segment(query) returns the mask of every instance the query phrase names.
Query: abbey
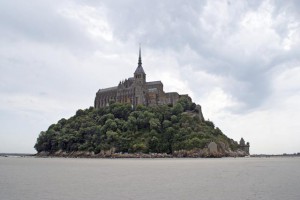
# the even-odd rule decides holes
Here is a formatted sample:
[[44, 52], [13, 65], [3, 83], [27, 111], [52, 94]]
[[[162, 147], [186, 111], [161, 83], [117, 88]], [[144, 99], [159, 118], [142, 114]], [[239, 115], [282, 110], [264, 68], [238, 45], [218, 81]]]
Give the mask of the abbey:
[[191, 98], [187, 95], [181, 95], [176, 92], [172, 92], [166, 93], [163, 89], [163, 83], [160, 81], [146, 82], [146, 74], [142, 66], [141, 51], [140, 47], [139, 52], [138, 65], [134, 73], [134, 76], [129, 78], [122, 81], [117, 86], [103, 89], [99, 89], [96, 95], [94, 103], [94, 107], [97, 108], [108, 106], [110, 102], [129, 103], [134, 107], [138, 105], [144, 105], [149, 106], [169, 104], [173, 105], [178, 101], [181, 96], [185, 96]]

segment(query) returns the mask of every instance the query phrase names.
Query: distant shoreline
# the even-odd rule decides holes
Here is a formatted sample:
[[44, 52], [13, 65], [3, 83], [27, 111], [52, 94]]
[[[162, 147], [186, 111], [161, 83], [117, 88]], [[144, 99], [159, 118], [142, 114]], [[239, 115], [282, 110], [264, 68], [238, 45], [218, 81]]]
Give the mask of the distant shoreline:
[[36, 155], [37, 154], [22, 153], [0, 153], [0, 157], [32, 157]]
[[300, 157], [300, 153], [295, 153], [293, 154], [269, 154], [271, 155], [267, 154], [256, 154], [250, 156], [252, 157]]

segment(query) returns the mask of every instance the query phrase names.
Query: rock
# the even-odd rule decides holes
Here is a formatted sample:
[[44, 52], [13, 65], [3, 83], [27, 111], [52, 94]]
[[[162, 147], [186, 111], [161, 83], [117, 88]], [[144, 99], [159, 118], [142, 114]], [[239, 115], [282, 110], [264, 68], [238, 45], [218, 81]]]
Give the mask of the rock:
[[44, 157], [45, 156], [49, 156], [50, 153], [45, 151], [41, 151], [43, 152], [38, 153], [38, 156]]
[[208, 150], [210, 154], [217, 154], [218, 152], [218, 147], [216, 143], [214, 142], [210, 142], [208, 146]]
[[223, 153], [221, 154], [224, 154], [226, 151], [226, 147], [225, 143], [221, 142], [217, 143], [219, 144], [218, 147], [219, 147], [218, 151]]
[[199, 118], [201, 121], [204, 121], [204, 116], [203, 115], [201, 106], [198, 104], [197, 106], [196, 104], [196, 109], [194, 110], [197, 110]]

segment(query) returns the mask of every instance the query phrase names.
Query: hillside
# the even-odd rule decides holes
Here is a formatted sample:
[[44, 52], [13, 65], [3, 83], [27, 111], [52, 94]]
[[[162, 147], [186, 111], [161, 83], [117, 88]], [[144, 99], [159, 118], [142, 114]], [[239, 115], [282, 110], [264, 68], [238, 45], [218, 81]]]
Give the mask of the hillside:
[[[151, 107], [139, 106], [133, 110], [130, 104], [113, 103], [107, 107], [96, 109], [92, 107], [85, 110], [78, 110], [74, 116], [68, 119], [61, 119], [56, 124], [52, 124], [47, 130], [40, 133], [34, 146], [40, 156], [62, 156], [85, 157], [131, 157], [136, 154], [141, 155], [151, 155], [159, 157], [214, 157], [244, 155], [245, 154], [234, 152], [239, 148], [238, 143], [224, 135], [220, 129], [214, 126], [213, 122], [201, 119], [202, 113], [195, 104], [185, 98], [181, 98], [174, 106], [167, 106], [167, 105]], [[217, 152], [210, 152], [208, 145], [214, 142], [217, 146]]]

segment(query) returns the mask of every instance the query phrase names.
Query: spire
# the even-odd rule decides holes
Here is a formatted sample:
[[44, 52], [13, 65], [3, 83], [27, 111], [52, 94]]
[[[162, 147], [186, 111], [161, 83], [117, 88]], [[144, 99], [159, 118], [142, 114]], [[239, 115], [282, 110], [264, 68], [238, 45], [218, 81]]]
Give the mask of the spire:
[[139, 55], [138, 62], [138, 66], [134, 74], [145, 74], [144, 70], [142, 66], [141, 51], [141, 45], [139, 45]]
[[139, 56], [138, 63], [138, 67], [142, 67], [142, 63], [141, 54], [141, 44], [139, 44]]

